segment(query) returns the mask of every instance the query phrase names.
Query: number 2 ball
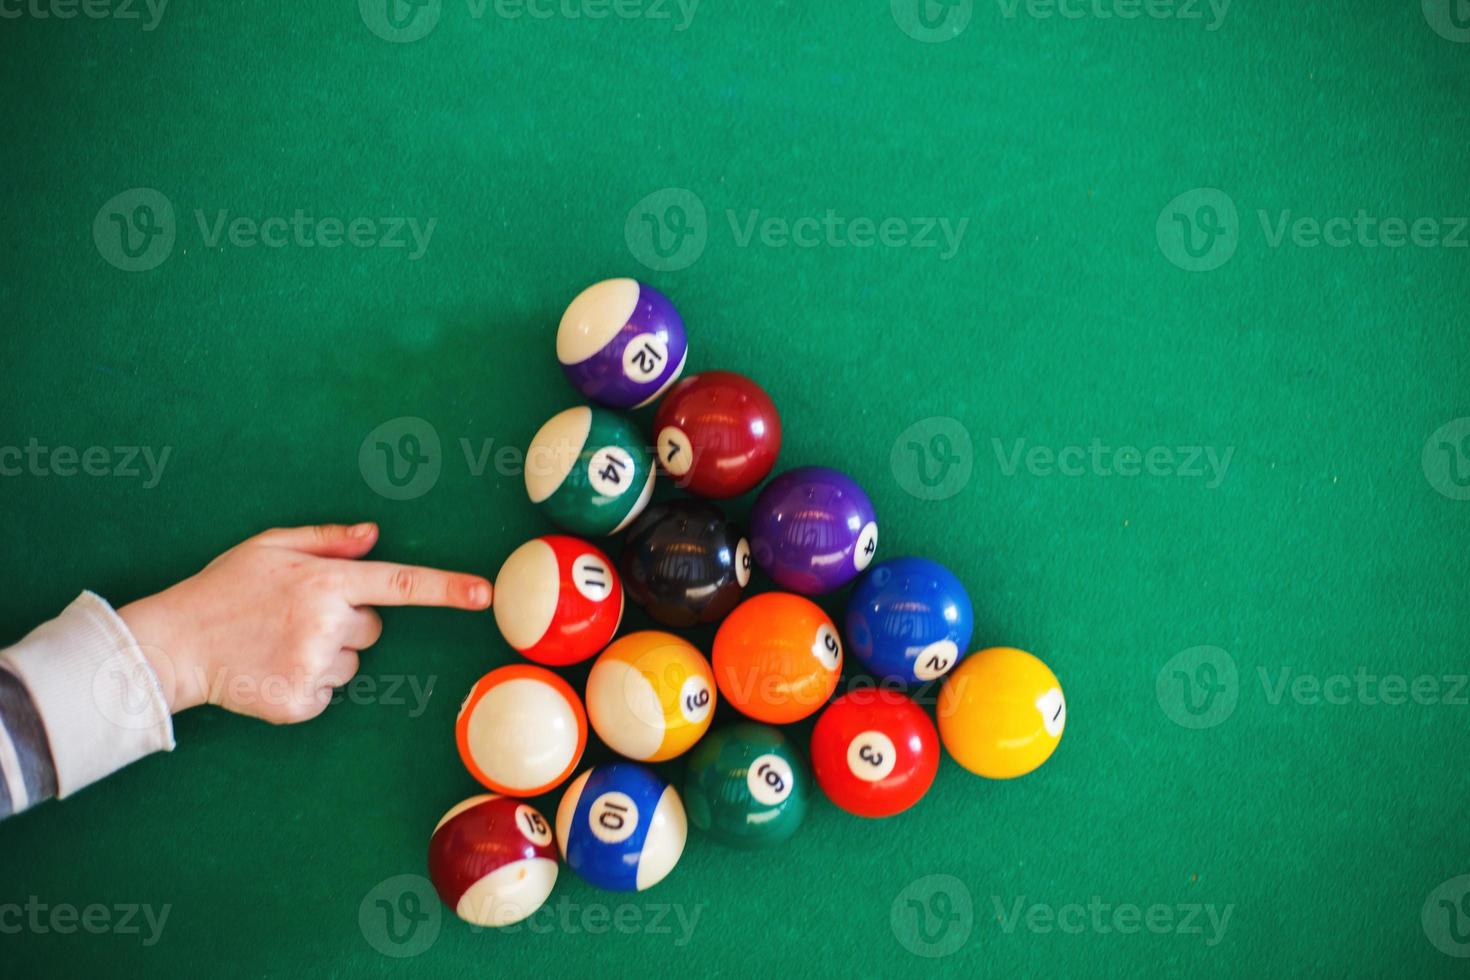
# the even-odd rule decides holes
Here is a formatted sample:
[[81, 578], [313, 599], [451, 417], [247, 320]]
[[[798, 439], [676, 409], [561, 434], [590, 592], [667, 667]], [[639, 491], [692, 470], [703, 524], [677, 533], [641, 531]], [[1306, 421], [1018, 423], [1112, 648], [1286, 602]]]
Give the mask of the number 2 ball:
[[551, 893], [558, 874], [558, 860], [550, 824], [536, 809], [518, 800], [496, 795], [479, 795], [459, 803], [444, 815], [431, 836], [428, 855], [429, 877], [441, 899], [463, 920], [479, 926], [501, 927], [522, 921], [542, 906]]
[[692, 644], [669, 633], [643, 630], [618, 639], [599, 656], [588, 677], [586, 689], [587, 709], [592, 728], [614, 751], [634, 760], [656, 762], [682, 755], [709, 729], [715, 706], [715, 684], [709, 664]]
[[990, 648], [972, 654], [944, 680], [936, 710], [942, 742], [951, 756], [969, 771], [991, 779], [1015, 778], [1035, 770], [1051, 756], [1061, 739], [1066, 721], [1066, 703], [1057, 678], [1047, 665], [1031, 654], [1015, 648]]
[[861, 817], [878, 818], [892, 816], [913, 806], [930, 788], [938, 771], [939, 739], [932, 722], [920, 707], [900, 693], [880, 688], [856, 690], [834, 700], [818, 720], [812, 733], [811, 752], [814, 776], [825, 794], [840, 808]]
[[557, 356], [569, 381], [586, 397], [614, 408], [627, 409], [649, 404], [682, 374], [688, 351], [683, 321], [672, 303], [662, 293], [632, 279], [620, 278], [598, 282], [582, 291], [565, 310], [557, 334]]
[[614, 637], [623, 613], [623, 588], [608, 558], [592, 545], [570, 536], [548, 535], [524, 543], [507, 558], [496, 577], [494, 615], [502, 635], [513, 648], [532, 661], [549, 666], [563, 666], [581, 662], [599, 653]]
[[683, 798], [690, 823], [720, 843], [733, 847], [752, 849], [773, 846], [791, 837], [803, 822], [810, 794], [810, 778], [805, 761], [790, 740], [774, 727], [743, 722], [717, 731], [699, 743], [690, 757]]
[[619, 564], [629, 595], [662, 625], [681, 628], [721, 621], [740, 600], [750, 577], [751, 556], [748, 541], [712, 502], [682, 498], [650, 506], [629, 527]]
[[655, 473], [652, 458], [636, 428], [628, 420], [609, 410], [581, 405], [562, 412], [548, 420], [534, 436], [526, 454], [524, 477], [529, 499], [559, 525], [575, 533], [591, 536], [615, 534], [641, 513], [652, 495]]
[[686, 814], [676, 790], [650, 770], [632, 762], [594, 767], [576, 778], [566, 791], [557, 809], [556, 836], [568, 867], [593, 886], [614, 891], [642, 891], [662, 881], [679, 861], [687, 838]]
[[737, 373], [710, 370], [679, 381], [661, 401], [653, 424], [659, 462], [679, 486], [701, 496], [717, 498], [735, 497], [752, 489], [770, 473], [780, 451], [782, 433], [780, 417], [772, 400], [756, 383]]
[[752, 552], [757, 563], [782, 587], [808, 596], [841, 588], [869, 566], [877, 550], [878, 530], [874, 509], [866, 493], [854, 480], [839, 471], [822, 467], [801, 467], [782, 474], [770, 481], [757, 497], [750, 516]]
[[972, 604], [962, 584], [946, 567], [927, 559], [907, 557], [887, 560], [874, 565], [858, 581], [851, 594], [845, 619], [846, 635], [850, 649], [874, 676], [910, 684], [933, 681], [948, 672], [969, 649], [974, 619]]

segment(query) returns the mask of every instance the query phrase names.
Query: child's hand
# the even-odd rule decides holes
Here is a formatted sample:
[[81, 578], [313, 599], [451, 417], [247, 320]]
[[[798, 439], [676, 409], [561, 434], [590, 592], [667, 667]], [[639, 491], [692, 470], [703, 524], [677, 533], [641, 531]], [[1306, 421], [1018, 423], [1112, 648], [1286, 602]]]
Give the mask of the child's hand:
[[314, 718], [329, 704], [333, 688], [345, 684], [359, 670], [358, 652], [377, 642], [383, 625], [374, 605], [417, 605], [482, 610], [491, 604], [491, 584], [482, 577], [427, 568], [358, 560], [377, 543], [378, 526], [368, 523], [351, 526], [331, 525], [270, 530], [249, 539], [216, 558], [200, 572], [162, 592], [119, 609], [157, 674], [172, 713], [207, 702], [274, 723], [292, 723]]

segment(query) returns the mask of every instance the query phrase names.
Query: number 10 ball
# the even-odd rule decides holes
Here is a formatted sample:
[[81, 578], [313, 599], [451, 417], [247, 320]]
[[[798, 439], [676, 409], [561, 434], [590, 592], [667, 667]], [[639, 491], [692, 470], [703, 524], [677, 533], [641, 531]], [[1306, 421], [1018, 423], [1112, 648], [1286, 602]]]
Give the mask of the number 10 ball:
[[682, 854], [687, 834], [686, 814], [676, 791], [650, 770], [633, 762], [594, 767], [581, 775], [567, 788], [556, 814], [556, 837], [567, 865], [582, 878], [597, 887], [614, 891], [642, 891], [658, 883], [672, 870]]
[[581, 406], [561, 412], [546, 422], [534, 436], [526, 454], [524, 479], [529, 498], [561, 526], [583, 535], [609, 535], [622, 529], [644, 509], [653, 491], [655, 470], [650, 454], [636, 428], [621, 416], [605, 409]]
[[614, 408], [625, 409], [649, 404], [682, 373], [688, 349], [683, 321], [672, 303], [657, 290], [628, 278], [605, 280], [588, 287], [572, 301], [562, 318], [557, 335], [557, 356], [569, 380], [584, 396]]
[[751, 548], [756, 561], [780, 586], [809, 596], [841, 588], [869, 566], [877, 550], [878, 527], [873, 506], [862, 488], [843, 472], [821, 467], [803, 467], [785, 472], [769, 482], [759, 495], [751, 511]]

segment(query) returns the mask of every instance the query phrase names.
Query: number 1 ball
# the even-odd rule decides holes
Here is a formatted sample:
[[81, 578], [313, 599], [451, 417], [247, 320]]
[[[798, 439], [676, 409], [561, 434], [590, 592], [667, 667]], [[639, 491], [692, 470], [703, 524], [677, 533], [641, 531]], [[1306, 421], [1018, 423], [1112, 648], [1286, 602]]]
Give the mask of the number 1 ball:
[[568, 867], [593, 886], [614, 891], [642, 891], [658, 883], [673, 869], [682, 854], [687, 836], [686, 814], [676, 791], [652, 771], [634, 763], [617, 763], [589, 769], [571, 783], [558, 806], [555, 833]]
[[751, 546], [756, 562], [782, 587], [809, 596], [841, 588], [869, 566], [877, 550], [878, 529], [874, 509], [866, 493], [854, 480], [839, 471], [822, 467], [803, 467], [785, 472], [770, 481], [760, 493], [751, 512]]
[[492, 670], [478, 681], [462, 705], [456, 723], [456, 739], [461, 758], [471, 775], [496, 793], [528, 798], [550, 791], [567, 779], [579, 762], [587, 741], [587, 720], [579, 698], [566, 681], [545, 668], [526, 664], [515, 664]]
[[557, 356], [569, 380], [584, 396], [613, 408], [626, 409], [649, 404], [680, 376], [688, 353], [683, 321], [672, 303], [659, 292], [630, 278], [605, 280], [588, 287], [574, 299], [562, 317], [557, 334]]
[[510, 645], [528, 659], [551, 667], [575, 664], [595, 655], [613, 639], [623, 614], [623, 589], [608, 559], [600, 550], [576, 538], [549, 534], [521, 545], [504, 561], [496, 580], [494, 614], [499, 630]]
[[900, 693], [880, 688], [853, 691], [834, 700], [818, 720], [812, 733], [811, 756], [816, 781], [834, 804], [851, 813], [870, 818], [890, 817], [911, 807], [930, 789], [939, 765], [939, 739], [932, 722], [921, 708]]
[[715, 505], [705, 501], [682, 499], [652, 505], [629, 526], [619, 565], [630, 596], [661, 624], [678, 628], [718, 622], [739, 602], [750, 576], [751, 555], [748, 542]]
[[806, 764], [794, 745], [775, 727], [743, 722], [716, 732], [701, 742], [690, 756], [683, 797], [690, 822], [721, 844], [739, 848], [764, 848], [787, 840], [800, 826], [808, 805], [810, 779]]
[[429, 876], [439, 896], [462, 919], [478, 926], [500, 927], [523, 921], [542, 906], [551, 893], [558, 874], [558, 860], [550, 825], [536, 809], [513, 798], [480, 794], [453, 806], [437, 824], [430, 840], [428, 858]]
[[780, 416], [768, 394], [749, 378], [731, 372], [709, 371], [684, 379], [675, 385], [662, 400], [653, 423], [659, 462], [680, 486], [701, 497], [724, 498], [738, 496], [757, 486], [771, 471], [779, 453], [782, 434]]
[[563, 411], [546, 422], [534, 436], [526, 454], [524, 479], [529, 498], [560, 526], [586, 536], [615, 534], [628, 524], [646, 507], [654, 488], [655, 466], [642, 438], [630, 421], [606, 409], [582, 406]]
[[808, 717], [821, 708], [836, 687], [842, 667], [841, 642], [835, 627], [822, 609], [808, 599], [787, 593], [772, 592], [756, 596], [740, 604], [720, 626], [714, 641], [712, 658], [715, 677], [722, 697], [743, 714], [768, 724], [787, 724]]
[[669, 633], [643, 630], [618, 639], [599, 656], [588, 677], [586, 689], [587, 709], [593, 729], [615, 752], [635, 760], [656, 762], [682, 755], [707, 731], [715, 708], [715, 685], [709, 664], [692, 644]]
[[1066, 703], [1058, 681], [1046, 664], [1031, 654], [1014, 648], [991, 648], [971, 654], [943, 683], [936, 711], [940, 734], [948, 753], [965, 768], [981, 776], [996, 779], [1019, 777], [1036, 769], [1052, 755], [1060, 741], [1066, 722]]
[[857, 582], [850, 597], [845, 620], [847, 640], [852, 651], [874, 676], [910, 684], [932, 681], [948, 672], [968, 650], [973, 628], [973, 608], [967, 593], [958, 579], [942, 565], [927, 559], [906, 557], [887, 560], [874, 565]]

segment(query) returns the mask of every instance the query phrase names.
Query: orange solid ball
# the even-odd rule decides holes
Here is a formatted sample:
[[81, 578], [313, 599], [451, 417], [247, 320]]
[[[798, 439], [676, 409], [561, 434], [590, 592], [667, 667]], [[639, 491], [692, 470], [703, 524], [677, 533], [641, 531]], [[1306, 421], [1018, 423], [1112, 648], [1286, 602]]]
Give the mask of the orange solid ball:
[[743, 714], [768, 724], [786, 724], [808, 717], [821, 708], [835, 690], [842, 667], [841, 638], [829, 617], [815, 603], [801, 596], [780, 592], [763, 594], [744, 601], [724, 620], [715, 637], [712, 658], [715, 677], [721, 696]]

